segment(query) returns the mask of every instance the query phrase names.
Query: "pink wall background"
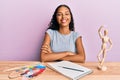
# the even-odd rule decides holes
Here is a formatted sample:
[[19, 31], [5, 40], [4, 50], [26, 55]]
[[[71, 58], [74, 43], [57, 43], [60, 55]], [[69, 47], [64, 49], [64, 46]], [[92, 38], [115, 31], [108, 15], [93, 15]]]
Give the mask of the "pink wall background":
[[112, 50], [107, 53], [106, 61], [120, 61], [119, 55], [120, 49], [120, 35], [119, 37], [120, 31], [120, 9], [119, 11], [120, 5], [120, 0], [70, 0], [0, 0], [0, 60], [40, 60], [40, 47], [42, 43], [44, 37], [44, 33], [56, 7], [60, 4], [67, 4], [71, 9], [73, 13], [76, 31], [78, 31], [83, 37], [83, 43], [85, 48], [86, 54], [86, 60], [89, 61], [97, 61], [97, 57], [96, 57], [100, 49], [101, 43], [101, 41], [98, 35], [98, 29], [101, 25], [105, 25], [105, 26], [109, 31], [109, 35], [113, 42], [113, 46]]

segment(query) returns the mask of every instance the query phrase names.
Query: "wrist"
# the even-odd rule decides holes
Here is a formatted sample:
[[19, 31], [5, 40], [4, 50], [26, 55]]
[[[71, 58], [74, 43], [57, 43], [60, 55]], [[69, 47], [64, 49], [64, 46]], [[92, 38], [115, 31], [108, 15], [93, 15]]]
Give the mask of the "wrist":
[[69, 55], [68, 51], [65, 52], [66, 56]]

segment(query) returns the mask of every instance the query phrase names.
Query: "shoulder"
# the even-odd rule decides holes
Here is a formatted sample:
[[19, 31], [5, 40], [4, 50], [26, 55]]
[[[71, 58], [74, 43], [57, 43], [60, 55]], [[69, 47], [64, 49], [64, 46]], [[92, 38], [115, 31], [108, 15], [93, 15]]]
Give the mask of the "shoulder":
[[57, 32], [57, 30], [48, 29], [46, 32], [50, 37], [52, 39]]
[[76, 38], [78, 38], [80, 35], [78, 32], [72, 31], [72, 35]]
[[50, 33], [54, 31], [55, 30], [49, 29], [45, 32], [49, 33], [47, 32], [51, 32]]
[[56, 31], [56, 30], [49, 29], [45, 32], [48, 33], [50, 35], [51, 33], [51, 35], [57, 32]]
[[80, 38], [80, 36], [79, 32], [72, 31], [72, 36], [75, 42], [78, 38], [79, 36]]
[[79, 33], [74, 31], [73, 32], [74, 35], [79, 35]]

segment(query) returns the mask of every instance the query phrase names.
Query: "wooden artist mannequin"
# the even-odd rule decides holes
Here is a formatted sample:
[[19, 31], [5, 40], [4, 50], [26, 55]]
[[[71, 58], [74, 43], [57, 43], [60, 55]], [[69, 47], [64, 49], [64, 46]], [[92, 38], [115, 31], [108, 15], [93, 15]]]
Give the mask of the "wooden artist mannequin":
[[[106, 55], [106, 52], [110, 50], [112, 47], [112, 41], [111, 40], [108, 36], [108, 30], [106, 29], [102, 26], [101, 26], [98, 31], [100, 37], [102, 41], [102, 44], [101, 49], [97, 57], [98, 57], [99, 65], [98, 64], [98, 69], [103, 70], [101, 71], [106, 71], [107, 69], [106, 65], [105, 67], [104, 64], [105, 59]], [[103, 33], [105, 34], [102, 34], [102, 30], [103, 28]], [[110, 44], [109, 46], [108, 48], [108, 44]]]

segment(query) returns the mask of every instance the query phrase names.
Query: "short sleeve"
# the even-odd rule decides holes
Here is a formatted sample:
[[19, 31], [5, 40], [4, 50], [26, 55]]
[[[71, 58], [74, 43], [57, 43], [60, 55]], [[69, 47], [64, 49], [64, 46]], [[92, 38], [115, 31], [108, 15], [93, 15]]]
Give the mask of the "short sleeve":
[[76, 40], [79, 36], [80, 38], [80, 35], [77, 31], [76, 33]]
[[74, 41], [76, 41], [79, 36], [80, 38], [80, 34], [77, 32], [75, 32], [74, 35]]
[[49, 29], [45, 32], [48, 33], [48, 36], [49, 34], [51, 41], [53, 37], [53, 30]]

